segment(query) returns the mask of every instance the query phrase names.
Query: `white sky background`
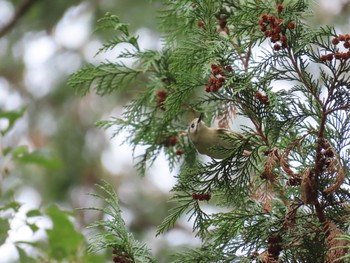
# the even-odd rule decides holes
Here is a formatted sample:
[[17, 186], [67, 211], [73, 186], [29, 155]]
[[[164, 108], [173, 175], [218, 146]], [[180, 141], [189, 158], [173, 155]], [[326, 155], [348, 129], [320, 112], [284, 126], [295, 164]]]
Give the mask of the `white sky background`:
[[[93, 37], [91, 25], [94, 19], [86, 3], [82, 3], [78, 6], [69, 9], [57, 25], [52, 35], [49, 35], [45, 32], [29, 32], [25, 34], [19, 44], [13, 48], [13, 52], [18, 54], [18, 60], [23, 58], [26, 68], [24, 79], [26, 87], [34, 97], [41, 98], [51, 92], [61, 75], [67, 76], [77, 70], [82, 66], [82, 61], [75, 51], [81, 48], [88, 62], [97, 64], [106, 59], [113, 60], [126, 46], [121, 45], [112, 50], [95, 57], [93, 56], [101, 46], [103, 42]], [[24, 222], [26, 212], [31, 209], [40, 208], [41, 198], [35, 189], [25, 187], [15, 199], [24, 205], [11, 223], [11, 230], [6, 244], [0, 247], [0, 263], [16, 262], [18, 257], [17, 252], [12, 243], [19, 240], [26, 241], [36, 240], [45, 237], [45, 231], [40, 229], [34, 236]], [[121, 173], [125, 167], [132, 167], [133, 163], [130, 146], [125, 144], [120, 145], [126, 135], [122, 133], [111, 140], [109, 149], [102, 153], [101, 160], [106, 170], [113, 174]], [[167, 193], [175, 183], [174, 173], [170, 173], [163, 153], [151, 169], [148, 178], [152, 181], [156, 188], [162, 192]], [[28, 103], [13, 89], [8, 81], [0, 76], [0, 108], [6, 110], [17, 110]], [[155, 246], [164, 241], [176, 245], [188, 243], [196, 243], [192, 237], [180, 230], [174, 230], [156, 239], [154, 235], [148, 238], [154, 241]], [[161, 41], [155, 41], [156, 36], [150, 29], [140, 28], [136, 33], [139, 37], [139, 43], [142, 49], [161, 49]], [[0, 0], [0, 28], [14, 15], [14, 8], [11, 2]], [[341, 0], [335, 1], [322, 0], [316, 1], [320, 8], [335, 16], [339, 11]], [[42, 218], [36, 223], [44, 228], [50, 227], [51, 222], [47, 218]], [[21, 131], [25, 130], [26, 124], [26, 118], [22, 118], [16, 126]], [[0, 55], [7, 45], [6, 37], [0, 40]], [[0, 129], [8, 124], [0, 119]], [[105, 136], [109, 139], [112, 131], [106, 131]], [[116, 108], [113, 116], [120, 114], [120, 109]], [[19, 140], [27, 143], [26, 138]], [[123, 185], [119, 191], [123, 192]]]

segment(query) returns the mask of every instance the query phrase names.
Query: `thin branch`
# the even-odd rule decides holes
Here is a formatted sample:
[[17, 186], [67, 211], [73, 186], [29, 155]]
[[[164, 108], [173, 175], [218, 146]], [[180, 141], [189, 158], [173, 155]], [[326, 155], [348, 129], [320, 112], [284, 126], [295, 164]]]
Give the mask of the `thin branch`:
[[265, 134], [262, 128], [262, 127], [261, 123], [260, 123], [256, 121], [252, 118], [250, 118], [254, 125], [255, 125], [257, 132], [257, 133], [262, 139], [269, 148], [271, 147], [270, 143], [267, 136]]
[[0, 38], [1, 38], [7, 34], [15, 25], [19, 20], [22, 17], [29, 11], [31, 7], [37, 0], [23, 0], [25, 1], [21, 2], [17, 8], [13, 17], [5, 26], [0, 29]]
[[333, 80], [330, 88], [329, 89], [328, 95], [325, 104], [327, 106], [329, 102], [330, 104], [331, 99], [333, 96], [334, 91], [336, 87], [336, 83], [337, 83], [340, 76], [344, 71], [345, 61], [342, 61], [338, 69], [334, 73], [332, 70], [333, 76]]
[[350, 104], [346, 104], [344, 105], [330, 109], [326, 111], [326, 113], [327, 115], [333, 112], [341, 110], [348, 110], [350, 108]]
[[246, 65], [247, 67], [245, 59], [242, 54], [242, 52], [241, 52], [238, 44], [237, 44], [232, 40], [231, 42], [239, 57], [241, 61], [245, 68], [246, 70]]
[[294, 55], [291, 51], [291, 49], [288, 49], [288, 51], [289, 57], [294, 68], [301, 81], [306, 87], [319, 104], [319, 105], [323, 106], [323, 104], [319, 97], [317, 95], [313, 90], [311, 83], [309, 83], [302, 72], [302, 71], [299, 67], [296, 59]]
[[246, 54], [244, 68], [245, 66], [245, 72], [248, 72], [249, 61], [251, 57], [252, 52], [251, 51], [252, 47], [252, 43], [250, 43], [248, 47], [248, 50]]

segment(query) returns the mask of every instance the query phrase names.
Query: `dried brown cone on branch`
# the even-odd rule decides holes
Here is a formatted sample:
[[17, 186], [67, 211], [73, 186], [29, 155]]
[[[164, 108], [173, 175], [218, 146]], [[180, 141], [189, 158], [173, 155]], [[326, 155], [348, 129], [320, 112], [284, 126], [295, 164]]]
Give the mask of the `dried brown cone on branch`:
[[277, 178], [274, 172], [273, 173], [273, 168], [275, 168], [279, 162], [280, 161], [280, 157], [279, 150], [276, 148], [274, 148], [272, 149], [266, 153], [267, 155], [267, 159], [265, 160], [264, 167], [264, 171], [261, 176], [262, 178], [266, 178], [268, 181], [273, 182], [277, 179]]
[[340, 162], [340, 160], [335, 150], [334, 149], [327, 140], [323, 139], [323, 143], [322, 143], [325, 149], [322, 151], [323, 155], [323, 160], [324, 164], [327, 168], [326, 172], [326, 176], [327, 176], [334, 179], [333, 183], [322, 191], [326, 194], [330, 194], [336, 192], [340, 187], [345, 180], [345, 172], [343, 167]]
[[285, 217], [283, 225], [285, 229], [294, 229], [296, 225], [296, 220], [297, 210], [299, 206], [296, 207], [291, 205], [288, 208], [288, 212]]
[[302, 179], [300, 175], [299, 174], [295, 174], [293, 175], [288, 178], [287, 185], [290, 186], [296, 186], [301, 185]]
[[279, 255], [283, 249], [282, 246], [281, 241], [282, 243], [282, 237], [278, 234], [271, 234], [268, 238], [268, 252], [271, 259], [278, 260]]
[[279, 200], [274, 197], [274, 192], [273, 185], [267, 183], [262, 185], [258, 188], [252, 193], [251, 198], [252, 198], [262, 204], [262, 211], [265, 213], [270, 213], [272, 210], [273, 203], [278, 201]]
[[346, 255], [349, 251], [348, 246], [349, 248], [349, 242], [346, 240], [339, 238], [346, 233], [341, 230], [331, 221], [327, 221], [325, 224], [325, 230], [328, 235], [326, 239], [326, 243], [328, 247], [328, 249], [325, 262], [327, 263], [340, 262], [346, 262], [338, 259]]
[[282, 250], [283, 250], [281, 242], [282, 242], [282, 239], [280, 235], [278, 234], [271, 234], [268, 238], [268, 246], [267, 251], [265, 251], [259, 255], [258, 260], [257, 262], [262, 263], [278, 263], [279, 261], [279, 256]]
[[317, 183], [316, 178], [314, 172], [311, 168], [307, 168], [304, 173], [302, 177], [301, 188], [301, 198], [305, 205], [306, 204], [316, 204], [317, 202]]
[[295, 175], [293, 171], [290, 167], [290, 165], [288, 161], [288, 156], [291, 149], [287, 148], [285, 151], [284, 150], [280, 159], [280, 162], [281, 166], [285, 173], [286, 172], [289, 176], [293, 176]]
[[259, 257], [259, 260], [256, 262], [263, 263], [278, 263], [278, 260], [274, 259], [266, 250], [265, 252], [261, 253]]

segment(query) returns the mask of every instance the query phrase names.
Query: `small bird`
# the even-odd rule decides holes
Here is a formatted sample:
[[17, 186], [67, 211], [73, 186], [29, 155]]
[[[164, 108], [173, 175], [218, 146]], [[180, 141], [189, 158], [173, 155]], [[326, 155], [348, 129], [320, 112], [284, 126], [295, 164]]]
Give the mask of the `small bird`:
[[192, 143], [199, 153], [204, 154], [212, 158], [217, 159], [224, 159], [230, 156], [231, 152], [230, 149], [234, 148], [227, 139], [225, 141], [225, 137], [229, 137], [239, 139], [244, 139], [244, 136], [240, 134], [226, 129], [218, 128], [211, 128], [206, 126], [202, 119], [202, 115], [200, 115], [199, 118], [195, 118], [190, 124], [188, 130], [188, 136]]

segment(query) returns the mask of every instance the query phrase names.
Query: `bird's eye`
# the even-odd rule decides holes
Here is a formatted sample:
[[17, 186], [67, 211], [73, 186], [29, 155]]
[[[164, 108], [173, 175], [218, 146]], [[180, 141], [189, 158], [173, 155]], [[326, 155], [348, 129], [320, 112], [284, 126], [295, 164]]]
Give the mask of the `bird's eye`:
[[194, 127], [195, 129], [195, 124], [193, 122], [191, 125], [192, 130]]

